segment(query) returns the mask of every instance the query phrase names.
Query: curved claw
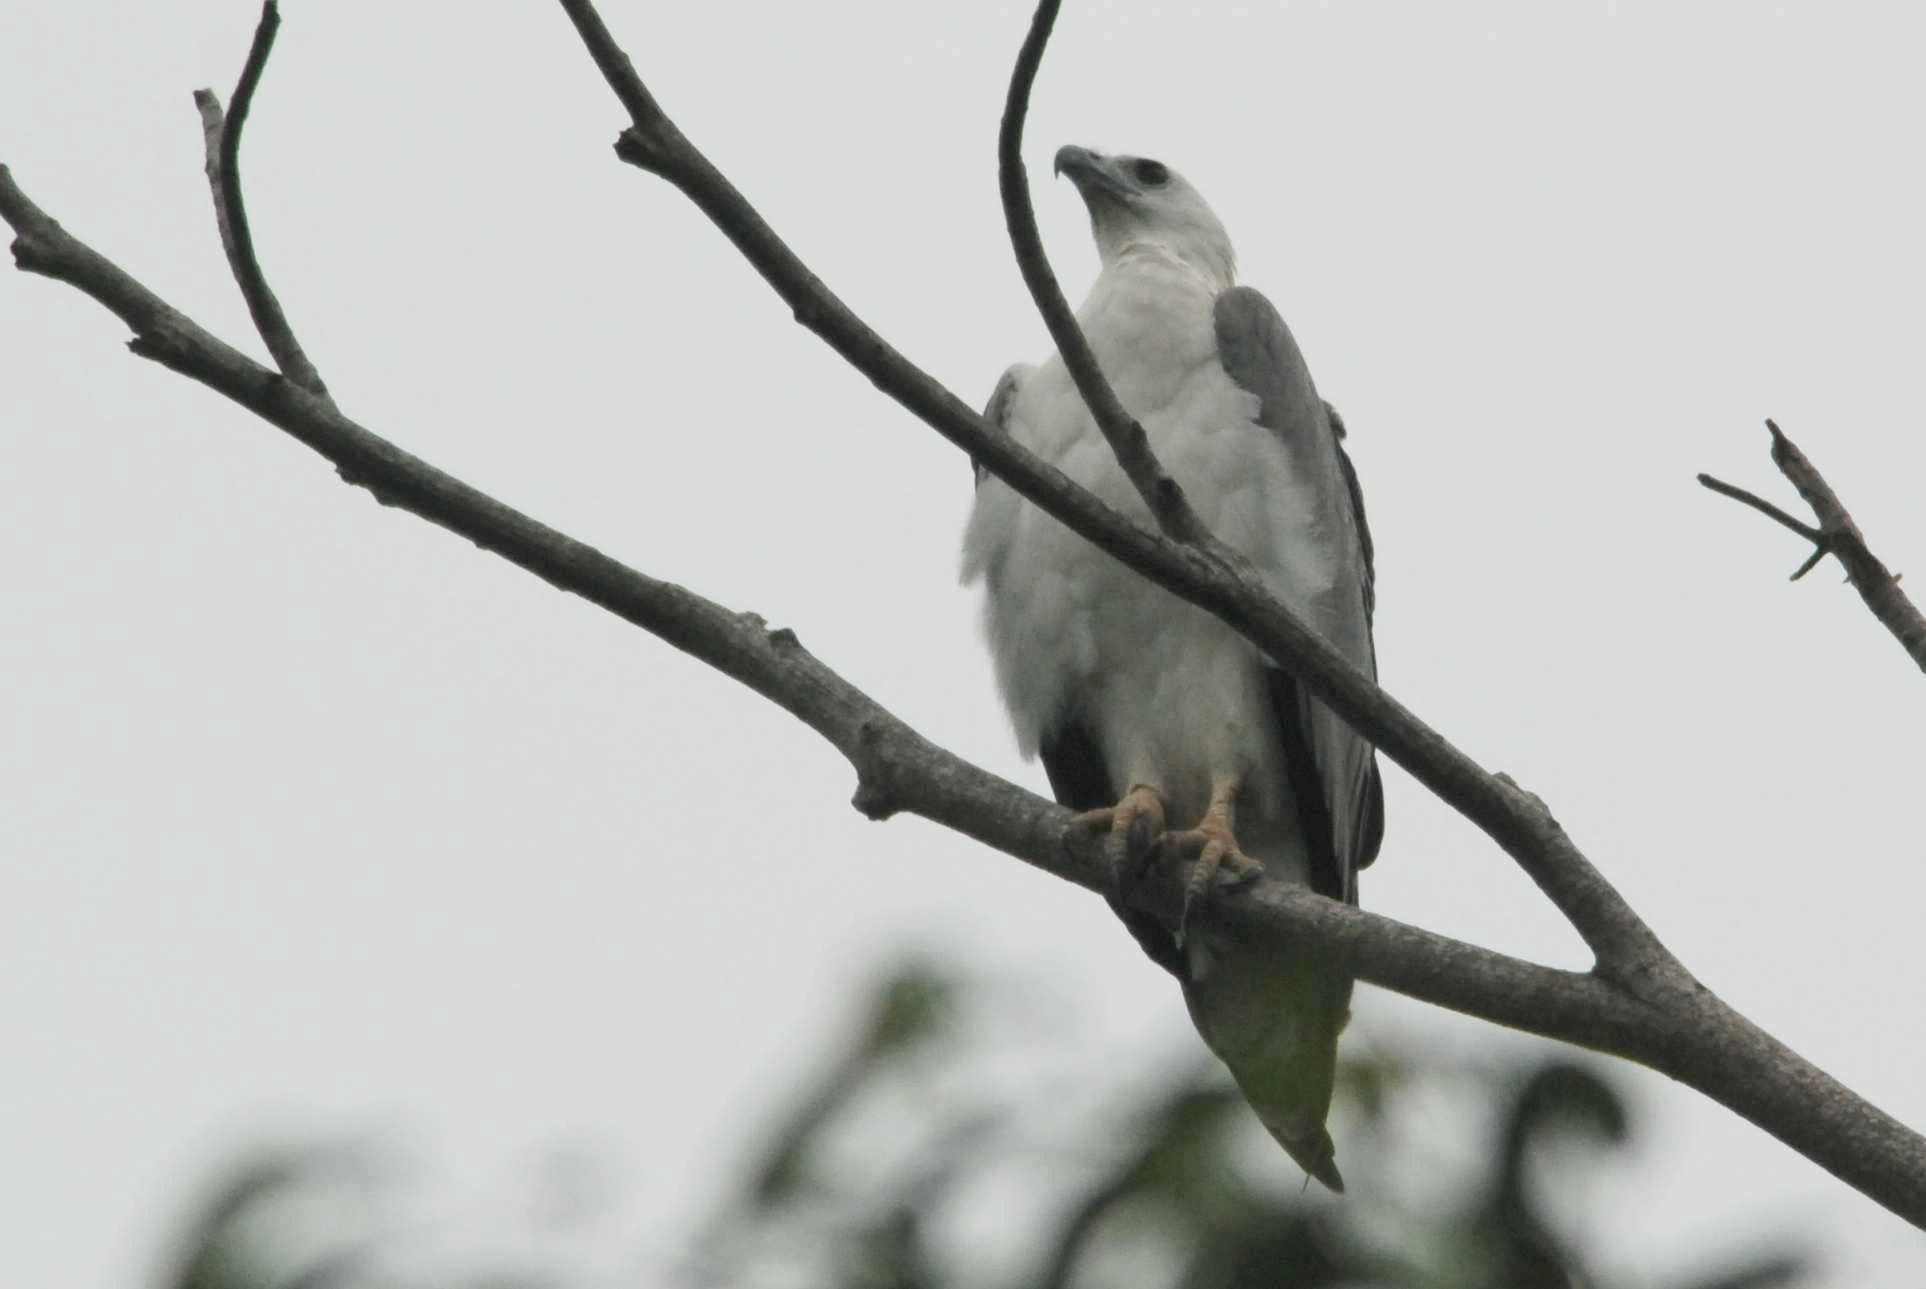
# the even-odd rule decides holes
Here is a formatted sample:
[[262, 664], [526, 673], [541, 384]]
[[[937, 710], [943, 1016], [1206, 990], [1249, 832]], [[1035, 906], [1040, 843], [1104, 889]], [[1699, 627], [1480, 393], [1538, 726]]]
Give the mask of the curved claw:
[[1167, 835], [1166, 841], [1181, 853], [1195, 846], [1197, 852], [1188, 875], [1175, 935], [1180, 948], [1184, 941], [1192, 905], [1216, 884], [1226, 891], [1242, 889], [1254, 883], [1264, 872], [1262, 865], [1242, 851], [1229, 827], [1218, 818], [1208, 817], [1194, 829]]
[[1165, 805], [1161, 792], [1143, 785], [1135, 785], [1115, 805], [1085, 812], [1076, 817], [1076, 825], [1106, 831], [1105, 856], [1109, 866], [1113, 898], [1126, 905], [1128, 891], [1142, 877], [1165, 830]]

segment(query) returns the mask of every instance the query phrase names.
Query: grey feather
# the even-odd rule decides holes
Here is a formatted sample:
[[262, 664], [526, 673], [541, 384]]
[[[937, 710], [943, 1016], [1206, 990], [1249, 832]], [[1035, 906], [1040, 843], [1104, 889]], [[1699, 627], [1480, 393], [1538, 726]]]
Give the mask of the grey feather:
[[1376, 597], [1375, 593], [1374, 544], [1367, 520], [1360, 482], [1354, 466], [1343, 445], [1348, 433], [1347, 426], [1337, 409], [1327, 401], [1324, 408], [1334, 436], [1338, 442], [1338, 458], [1346, 483], [1364, 563], [1364, 601], [1367, 618], [1374, 617]]
[[[1308, 493], [1332, 506], [1316, 529], [1334, 548], [1329, 553], [1342, 570], [1345, 593], [1311, 623], [1358, 667], [1376, 678], [1372, 622], [1375, 605], [1373, 551], [1356, 474], [1342, 445], [1344, 424], [1318, 395], [1300, 350], [1280, 314], [1258, 290], [1239, 286], [1221, 293], [1213, 311], [1220, 360], [1229, 377], [1260, 400], [1259, 424], [1272, 431], [1290, 458], [1292, 473], [1312, 485]], [[1317, 767], [1330, 822], [1331, 846], [1326, 886], [1356, 903], [1356, 873], [1376, 857], [1384, 831], [1382, 787], [1373, 748], [1315, 698], [1277, 702], [1275, 718], [1308, 744]]]

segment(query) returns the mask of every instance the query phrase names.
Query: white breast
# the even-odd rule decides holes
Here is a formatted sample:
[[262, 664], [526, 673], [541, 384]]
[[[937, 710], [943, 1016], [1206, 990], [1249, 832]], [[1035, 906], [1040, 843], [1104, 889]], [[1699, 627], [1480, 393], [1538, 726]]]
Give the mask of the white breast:
[[[1212, 774], [1239, 773], [1248, 782], [1241, 815], [1272, 820], [1289, 819], [1282, 759], [1257, 651], [1208, 614], [1156, 588], [1022, 500], [998, 480], [980, 486], [965, 539], [965, 579], [986, 581], [985, 623], [999, 681], [1026, 758], [1066, 711], [1077, 711], [1094, 727], [1117, 791], [1142, 782], [1165, 791], [1176, 826], [1188, 826], [1204, 810]], [[1295, 599], [1329, 588], [1321, 560], [1301, 556], [1316, 544], [1290, 541], [1293, 482], [1271, 432], [1255, 423], [1259, 401], [1229, 380], [1217, 357], [1212, 310], [1215, 289], [1189, 268], [1155, 257], [1139, 257], [1107, 267], [1078, 317], [1121, 401], [1143, 423], [1154, 450], [1215, 534], [1253, 560], [1277, 592]], [[1025, 445], [1110, 504], [1146, 524], [1151, 520], [1076, 392], [1060, 359], [1054, 357], [1027, 377], [1012, 406], [1007, 428]]]

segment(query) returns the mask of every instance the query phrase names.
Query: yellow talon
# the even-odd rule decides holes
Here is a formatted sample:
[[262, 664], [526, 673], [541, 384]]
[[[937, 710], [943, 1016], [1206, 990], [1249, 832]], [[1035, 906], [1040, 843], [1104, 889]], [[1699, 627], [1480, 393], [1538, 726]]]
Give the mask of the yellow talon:
[[1234, 834], [1234, 806], [1241, 784], [1234, 776], [1213, 780], [1211, 800], [1204, 816], [1194, 828], [1166, 835], [1166, 843], [1180, 855], [1192, 855], [1192, 866], [1187, 878], [1176, 935], [1179, 945], [1183, 942], [1192, 905], [1212, 887], [1220, 872], [1228, 870], [1234, 884], [1248, 884], [1262, 874], [1263, 866], [1240, 849]]

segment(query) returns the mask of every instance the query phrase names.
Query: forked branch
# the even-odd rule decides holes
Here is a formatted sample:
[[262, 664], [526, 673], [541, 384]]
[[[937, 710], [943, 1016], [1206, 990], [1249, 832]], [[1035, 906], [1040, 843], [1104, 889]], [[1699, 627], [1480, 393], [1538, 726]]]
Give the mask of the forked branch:
[[218, 99], [209, 89], [195, 90], [194, 100], [202, 118], [206, 156], [205, 168], [212, 192], [221, 242], [258, 332], [283, 375], [321, 398], [329, 398], [324, 382], [297, 339], [285, 313], [260, 267], [243, 198], [239, 167], [239, 148], [243, 129], [280, 24], [277, 0], [265, 0], [251, 47], [225, 117]]
[[1765, 423], [1771, 437], [1771, 459], [1802, 496], [1819, 521], [1817, 527], [1802, 522], [1774, 504], [1750, 492], [1703, 472], [1697, 478], [1704, 487], [1752, 507], [1813, 544], [1813, 552], [1790, 576], [1796, 582], [1828, 555], [1836, 556], [1867, 607], [1922, 670], [1926, 670], [1926, 619], [1900, 588], [1898, 579], [1870, 550], [1860, 530], [1822, 474], [1770, 418]]

